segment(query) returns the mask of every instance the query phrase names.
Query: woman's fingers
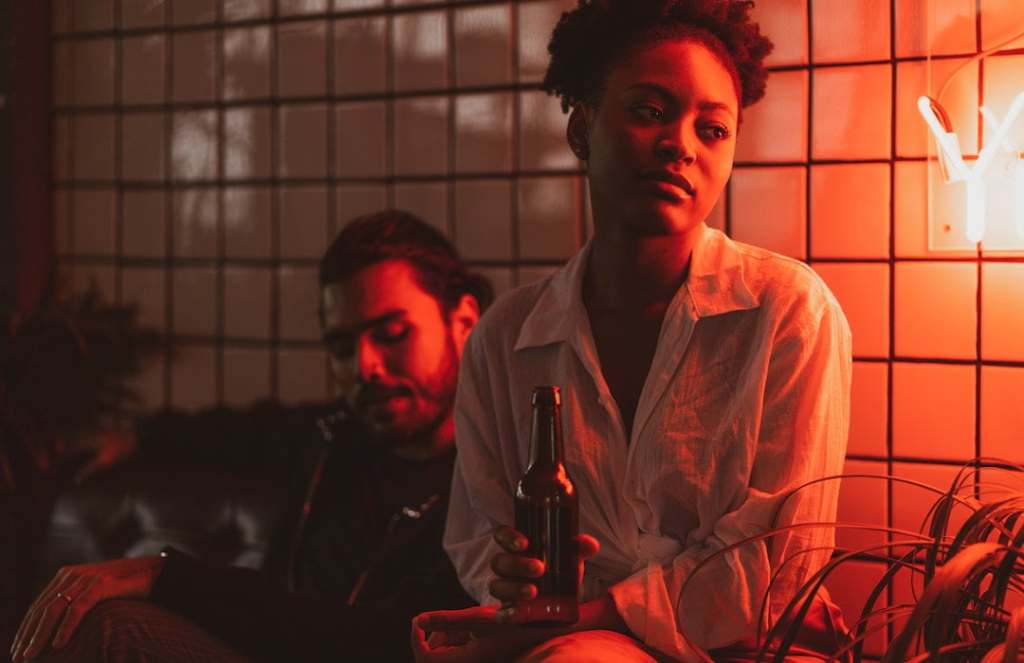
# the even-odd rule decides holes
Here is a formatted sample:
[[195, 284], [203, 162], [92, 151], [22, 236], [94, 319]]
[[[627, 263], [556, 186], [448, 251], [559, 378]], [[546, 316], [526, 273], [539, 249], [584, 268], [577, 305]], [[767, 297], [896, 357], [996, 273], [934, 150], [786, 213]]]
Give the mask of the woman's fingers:
[[69, 604], [57, 629], [52, 641], [52, 645], [56, 650], [64, 647], [73, 635], [85, 614], [105, 597], [98, 593], [103, 588], [97, 577], [85, 577], [82, 582], [69, 590], [68, 595], [73, 599]]
[[526, 550], [528, 543], [527, 537], [513, 528], [508, 526], [499, 526], [494, 533], [494, 539], [506, 552], [513, 553], [517, 553]]

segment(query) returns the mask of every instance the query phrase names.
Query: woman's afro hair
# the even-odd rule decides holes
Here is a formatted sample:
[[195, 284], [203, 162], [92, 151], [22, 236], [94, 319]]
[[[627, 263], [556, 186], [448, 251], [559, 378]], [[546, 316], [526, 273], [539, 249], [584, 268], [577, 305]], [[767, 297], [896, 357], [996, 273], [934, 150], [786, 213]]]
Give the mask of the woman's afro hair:
[[[629, 48], [639, 43], [671, 37], [682, 32], [703, 40], [718, 56], [728, 55], [735, 69], [741, 108], [757, 102], [764, 94], [767, 76], [763, 61], [773, 47], [771, 41], [760, 33], [758, 24], [751, 21], [749, 13], [754, 4], [753, 0], [578, 0], [578, 7], [562, 15], [553, 32], [548, 48], [551, 58], [543, 84], [545, 90], [561, 99], [563, 111], [581, 102], [596, 103], [600, 99], [611, 62]], [[707, 34], [715, 39], [706, 40]]]

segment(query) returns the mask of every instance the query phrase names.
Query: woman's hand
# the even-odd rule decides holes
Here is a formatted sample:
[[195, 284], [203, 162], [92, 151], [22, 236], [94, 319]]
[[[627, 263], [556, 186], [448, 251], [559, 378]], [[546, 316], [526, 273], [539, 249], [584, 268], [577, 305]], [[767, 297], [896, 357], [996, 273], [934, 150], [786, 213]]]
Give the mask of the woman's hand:
[[[525, 535], [511, 527], [501, 526], [495, 532], [493, 539], [505, 551], [496, 554], [492, 557], [490, 565], [495, 577], [489, 583], [490, 595], [502, 602], [502, 609], [499, 613], [499, 619], [511, 622], [522, 621], [516, 617], [526, 618], [526, 615], [517, 615], [514, 607], [515, 603], [532, 599], [537, 596], [537, 586], [529, 580], [541, 577], [545, 572], [544, 564], [541, 560], [524, 555], [522, 551], [527, 549], [529, 542]], [[596, 555], [600, 547], [597, 539], [582, 533], [577, 539], [579, 559], [579, 581], [582, 582], [583, 562], [587, 559]]]
[[69, 641], [85, 614], [100, 601], [115, 598], [147, 598], [164, 564], [166, 558], [153, 556], [66, 567], [61, 568], [33, 603], [22, 622], [11, 648], [12, 660], [16, 663], [36, 657], [48, 645], [59, 649]]
[[567, 632], [568, 628], [525, 628], [512, 622], [495, 606], [485, 606], [452, 611], [437, 611], [424, 613], [413, 619], [411, 636], [413, 652], [417, 663], [469, 663], [479, 661], [509, 660], [548, 639]]

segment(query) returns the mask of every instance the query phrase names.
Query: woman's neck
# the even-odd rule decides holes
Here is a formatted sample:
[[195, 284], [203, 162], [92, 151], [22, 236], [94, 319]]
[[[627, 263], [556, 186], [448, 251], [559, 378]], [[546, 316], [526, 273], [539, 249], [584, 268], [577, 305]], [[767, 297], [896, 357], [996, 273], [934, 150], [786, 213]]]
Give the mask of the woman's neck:
[[595, 232], [584, 281], [583, 296], [589, 310], [608, 310], [640, 313], [654, 309], [663, 311], [687, 277], [692, 250], [700, 231], [699, 226], [680, 234], [652, 236], [638, 236], [619, 231]]

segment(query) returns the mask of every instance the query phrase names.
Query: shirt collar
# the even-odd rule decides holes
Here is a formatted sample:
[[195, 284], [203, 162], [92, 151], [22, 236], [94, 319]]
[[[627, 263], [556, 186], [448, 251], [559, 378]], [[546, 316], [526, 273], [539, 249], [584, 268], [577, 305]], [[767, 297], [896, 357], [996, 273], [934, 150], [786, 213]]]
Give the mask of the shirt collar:
[[[703, 222], [699, 229], [700, 234], [694, 247], [687, 280], [676, 296], [688, 294], [698, 318], [755, 308], [760, 304], [759, 299], [745, 279], [741, 251], [737, 244], [718, 230], [709, 228]], [[591, 246], [589, 242], [561, 269], [551, 277], [524, 322], [514, 348], [517, 350], [570, 340], [580, 329], [580, 323], [588, 320], [582, 300], [582, 286]]]

